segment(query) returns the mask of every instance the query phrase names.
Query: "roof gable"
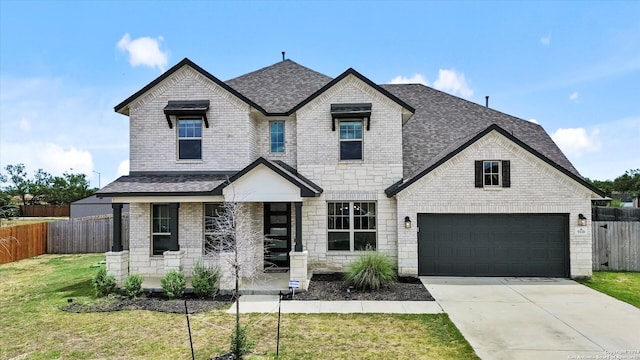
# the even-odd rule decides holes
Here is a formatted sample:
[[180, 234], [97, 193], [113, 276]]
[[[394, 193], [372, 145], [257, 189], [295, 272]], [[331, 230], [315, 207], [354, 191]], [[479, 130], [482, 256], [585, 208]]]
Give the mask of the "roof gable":
[[471, 137], [462, 138], [450, 145], [447, 149], [427, 163], [422, 170], [417, 172], [405, 181], [401, 181], [384, 190], [388, 197], [392, 197], [405, 189], [427, 174], [434, 170], [471, 145], [493, 131], [497, 132], [527, 151], [588, 189], [601, 196], [605, 196], [601, 191], [585, 181], [584, 179], [556, 163], [517, 138], [509, 132], [494, 123], [487, 128]]
[[188, 66], [205, 77], [246, 103], [262, 112], [265, 112], [265, 110], [228, 85], [209, 73], [187, 58], [184, 59], [172, 67], [157, 78], [129, 97], [114, 107], [114, 111], [128, 116], [128, 106], [134, 101], [152, 89], [163, 81], [171, 76], [185, 66]]
[[415, 113], [403, 127], [403, 156], [404, 178], [409, 178], [422, 169], [424, 164], [440, 154], [462, 139], [473, 136], [485, 129], [492, 124], [496, 124], [554, 162], [576, 175], [581, 176], [546, 132], [540, 125], [518, 118], [420, 84], [400, 84], [396, 85], [380, 85], [385, 89], [417, 108]]

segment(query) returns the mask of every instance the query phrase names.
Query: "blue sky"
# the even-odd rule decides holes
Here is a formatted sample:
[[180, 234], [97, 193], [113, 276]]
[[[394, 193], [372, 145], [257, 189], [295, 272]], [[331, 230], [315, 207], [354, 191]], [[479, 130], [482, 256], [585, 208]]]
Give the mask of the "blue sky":
[[186, 56], [217, 77], [226, 80], [280, 61], [282, 50], [292, 60], [334, 78], [351, 66], [376, 83], [419, 82], [484, 105], [485, 95], [489, 95], [491, 108], [541, 124], [585, 177], [610, 180], [632, 168], [640, 168], [640, 10], [640, 1], [507, 2], [503, 1], [312, 2], [118, 1], [24, 1], [0, 0], [0, 167], [23, 162], [31, 173], [40, 168], [57, 175], [65, 171], [85, 173], [96, 187], [100, 172], [102, 186], [128, 171], [128, 118], [113, 111], [113, 107]]

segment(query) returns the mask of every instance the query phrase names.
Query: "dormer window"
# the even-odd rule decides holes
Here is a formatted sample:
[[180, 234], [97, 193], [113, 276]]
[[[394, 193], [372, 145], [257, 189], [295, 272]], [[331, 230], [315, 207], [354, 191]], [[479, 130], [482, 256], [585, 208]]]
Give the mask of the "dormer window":
[[178, 160], [198, 160], [202, 159], [202, 120], [199, 118], [182, 118], [178, 120]]

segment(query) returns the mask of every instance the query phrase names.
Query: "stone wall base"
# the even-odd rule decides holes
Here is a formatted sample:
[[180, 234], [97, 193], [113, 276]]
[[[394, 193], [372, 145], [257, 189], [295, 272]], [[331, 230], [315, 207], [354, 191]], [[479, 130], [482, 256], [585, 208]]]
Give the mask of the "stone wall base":
[[124, 282], [129, 273], [129, 251], [127, 250], [118, 252], [114, 252], [110, 251], [106, 253], [106, 267], [107, 273], [114, 276], [117, 284], [122, 286]]
[[300, 281], [300, 290], [307, 290], [309, 285], [308, 270], [308, 251], [301, 252], [290, 252], [290, 280], [295, 280]]
[[172, 270], [176, 270], [180, 271], [182, 269], [185, 251], [183, 250], [176, 251], [166, 251], [163, 253], [164, 265], [164, 274]]

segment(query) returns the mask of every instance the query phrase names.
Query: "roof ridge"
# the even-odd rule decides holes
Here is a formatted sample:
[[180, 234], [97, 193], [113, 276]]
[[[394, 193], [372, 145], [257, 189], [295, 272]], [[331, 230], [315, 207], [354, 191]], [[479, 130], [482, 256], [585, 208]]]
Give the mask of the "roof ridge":
[[299, 67], [314, 73], [325, 77], [329, 79], [334, 79], [326, 74], [321, 73], [317, 71], [300, 64], [290, 59], [284, 59], [286, 60], [279, 61], [270, 65], [261, 68], [238, 76], [224, 81], [226, 83], [230, 82], [265, 71], [265, 70], [276, 67], [285, 63], [290, 63], [295, 65]]

